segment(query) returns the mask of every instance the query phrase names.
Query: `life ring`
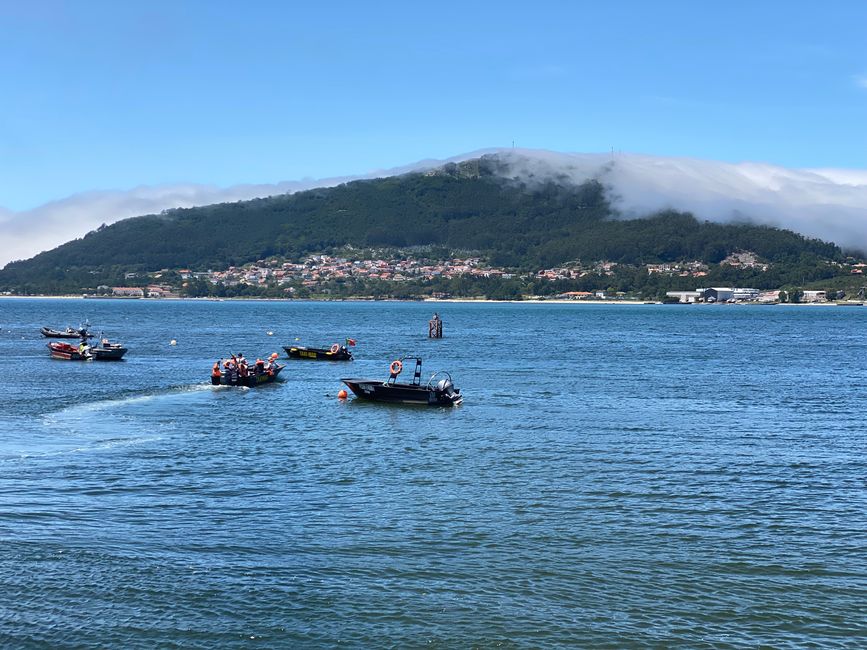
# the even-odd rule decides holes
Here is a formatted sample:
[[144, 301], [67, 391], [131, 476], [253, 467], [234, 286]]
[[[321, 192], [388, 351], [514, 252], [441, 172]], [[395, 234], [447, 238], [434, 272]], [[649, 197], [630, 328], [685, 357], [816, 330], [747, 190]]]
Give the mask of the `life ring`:
[[339, 350], [340, 348], [339, 344], [336, 343], [331, 346], [330, 351], [332, 354], [336, 354]]
[[395, 360], [390, 364], [389, 369], [392, 375], [399, 375], [402, 371], [402, 362], [399, 360]]

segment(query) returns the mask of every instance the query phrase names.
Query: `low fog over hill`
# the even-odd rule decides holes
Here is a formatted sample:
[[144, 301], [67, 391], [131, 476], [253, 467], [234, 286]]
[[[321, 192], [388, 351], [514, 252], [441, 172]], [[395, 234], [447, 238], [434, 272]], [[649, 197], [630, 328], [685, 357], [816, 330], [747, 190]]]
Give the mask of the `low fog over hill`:
[[747, 221], [781, 227], [863, 251], [867, 250], [867, 170], [823, 169], [792, 169], [761, 163], [734, 163], [632, 154], [573, 154], [521, 149], [491, 149], [459, 155], [448, 160], [428, 160], [390, 170], [376, 171], [354, 177], [281, 182], [277, 184], [241, 185], [225, 188], [193, 184], [134, 188], [127, 191], [95, 191], [78, 194], [25, 211], [15, 212], [0, 208], [0, 236], [5, 244], [0, 254], [0, 266], [14, 259], [23, 259], [83, 235], [104, 223], [178, 207], [189, 207], [289, 193], [309, 188], [333, 186], [357, 178], [372, 178], [422, 170], [490, 154], [498, 154], [502, 174], [529, 182], [554, 178], [579, 183], [593, 177], [606, 186], [614, 205], [624, 217], [642, 216], [666, 208], [691, 212], [701, 219], [724, 222]]
[[500, 153], [509, 170], [508, 174], [517, 178], [569, 178], [578, 183], [592, 177], [598, 180], [609, 190], [614, 205], [627, 217], [639, 217], [667, 208], [691, 212], [700, 219], [723, 222], [746, 221], [785, 228], [810, 236], [832, 241], [842, 246], [867, 250], [867, 170], [846, 170], [828, 169], [800, 170], [759, 163], [729, 163], [683, 158], [669, 158], [631, 154], [568, 154], [540, 151], [506, 151]]

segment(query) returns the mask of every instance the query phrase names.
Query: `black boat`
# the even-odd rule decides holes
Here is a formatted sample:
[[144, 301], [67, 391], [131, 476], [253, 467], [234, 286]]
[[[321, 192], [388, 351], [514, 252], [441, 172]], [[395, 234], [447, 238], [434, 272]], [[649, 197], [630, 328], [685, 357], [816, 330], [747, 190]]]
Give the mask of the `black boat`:
[[282, 346], [289, 357], [295, 359], [325, 360], [328, 361], [348, 361], [353, 359], [352, 353], [344, 346], [334, 343], [330, 349], [318, 348], [310, 348], [303, 346]]
[[68, 327], [64, 330], [56, 330], [46, 326], [41, 328], [41, 333], [44, 337], [49, 338], [75, 339], [78, 338], [92, 338], [94, 335], [88, 332], [87, 329], [83, 327], [77, 330], [71, 327]]
[[121, 360], [128, 350], [128, 349], [119, 343], [113, 343], [103, 337], [98, 344], [89, 348], [89, 353], [94, 360], [111, 361]]
[[[440, 371], [433, 374], [424, 386], [421, 382], [421, 373], [422, 359], [417, 357], [404, 357], [391, 363], [389, 367], [390, 375], [386, 381], [368, 379], [346, 378], [342, 380], [357, 397], [372, 401], [439, 406], [454, 406], [462, 403], [462, 396], [459, 389], [454, 387], [451, 376], [446, 372]], [[396, 378], [402, 372], [404, 361], [415, 360], [414, 374], [411, 383], [397, 383]]]
[[263, 372], [259, 372], [253, 367], [246, 376], [241, 376], [237, 368], [225, 369], [221, 371], [219, 378], [213, 373], [211, 377], [212, 384], [216, 385], [237, 386], [254, 387], [277, 381], [279, 374], [286, 365], [274, 364], [271, 369]]

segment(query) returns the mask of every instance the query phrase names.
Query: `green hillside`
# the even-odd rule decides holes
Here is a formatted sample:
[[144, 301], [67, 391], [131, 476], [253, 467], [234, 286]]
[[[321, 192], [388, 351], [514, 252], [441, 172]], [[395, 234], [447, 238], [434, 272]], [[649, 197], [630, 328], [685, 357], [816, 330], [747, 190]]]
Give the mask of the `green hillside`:
[[125, 272], [186, 268], [194, 270], [220, 269], [275, 255], [294, 260], [305, 254], [351, 246], [356, 248], [434, 246], [444, 251], [477, 251], [495, 265], [530, 271], [574, 260], [605, 260], [632, 265], [691, 259], [716, 263], [735, 250], [751, 250], [769, 262], [815, 268], [819, 260], [843, 259], [837, 246], [771, 227], [700, 222], [690, 214], [667, 212], [640, 219], [617, 219], [600, 184], [591, 180], [578, 187], [554, 181], [531, 186], [498, 176], [498, 158], [491, 156], [430, 172], [366, 181], [255, 200], [176, 210], [119, 221], [26, 261], [13, 262], [0, 272], [0, 290], [53, 292], [76, 291], [103, 283], [118, 283]]

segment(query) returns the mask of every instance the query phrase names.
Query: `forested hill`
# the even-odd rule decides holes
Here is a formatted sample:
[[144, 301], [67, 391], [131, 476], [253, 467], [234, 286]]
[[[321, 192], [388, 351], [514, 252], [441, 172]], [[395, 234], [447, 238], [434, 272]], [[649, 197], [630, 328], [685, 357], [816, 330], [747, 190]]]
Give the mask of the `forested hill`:
[[842, 255], [838, 246], [765, 226], [719, 224], [700, 221], [688, 214], [668, 212], [632, 220], [618, 219], [608, 202], [603, 187], [593, 180], [578, 186], [552, 181], [530, 185], [499, 177], [496, 155], [445, 167], [432, 172], [417, 173], [247, 201], [176, 210], [123, 220], [25, 261], [13, 262], [0, 272], [0, 288], [59, 286], [68, 282], [86, 287], [103, 278], [110, 281], [122, 272], [159, 270], [163, 268], [220, 269], [275, 255], [291, 259], [348, 245], [362, 248], [432, 245], [451, 250], [478, 251], [496, 265], [526, 269], [543, 268], [570, 260], [608, 260], [632, 265], [689, 259], [715, 263], [733, 251], [747, 249], [774, 263], [805, 255], [838, 260]]

